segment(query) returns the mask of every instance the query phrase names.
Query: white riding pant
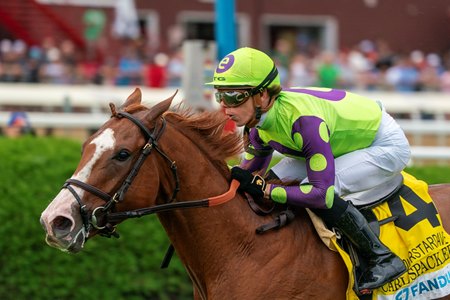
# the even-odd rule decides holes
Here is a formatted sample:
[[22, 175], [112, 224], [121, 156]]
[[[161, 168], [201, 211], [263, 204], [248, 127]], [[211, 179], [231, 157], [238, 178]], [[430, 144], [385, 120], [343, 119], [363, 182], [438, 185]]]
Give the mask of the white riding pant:
[[[335, 192], [341, 197], [352, 202], [355, 205], [364, 205], [376, 201], [392, 192], [401, 183], [403, 179], [400, 173], [406, 166], [410, 158], [410, 150], [409, 143], [403, 131], [393, 118], [383, 109], [381, 123], [373, 143], [367, 148], [357, 150], [335, 158]], [[304, 159], [297, 159], [285, 157], [271, 169], [281, 180], [298, 180], [303, 183], [308, 181]]]

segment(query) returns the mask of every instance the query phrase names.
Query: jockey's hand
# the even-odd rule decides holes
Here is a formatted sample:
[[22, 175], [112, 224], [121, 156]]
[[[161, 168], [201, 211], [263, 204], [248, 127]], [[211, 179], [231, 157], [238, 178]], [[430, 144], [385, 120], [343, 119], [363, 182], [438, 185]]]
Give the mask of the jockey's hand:
[[254, 175], [247, 170], [237, 167], [233, 167], [231, 171], [231, 177], [239, 181], [240, 183], [239, 190], [247, 193], [254, 197], [260, 198], [264, 198], [264, 193], [266, 186], [265, 180], [259, 175]]

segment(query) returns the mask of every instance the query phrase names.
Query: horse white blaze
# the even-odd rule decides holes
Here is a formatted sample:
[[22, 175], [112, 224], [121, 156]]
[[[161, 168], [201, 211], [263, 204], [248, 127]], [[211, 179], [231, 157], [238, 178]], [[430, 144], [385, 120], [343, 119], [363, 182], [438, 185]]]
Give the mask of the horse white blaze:
[[[49, 205], [43, 213], [41, 217], [49, 235], [54, 235], [53, 231], [51, 227], [51, 223], [56, 217], [61, 216], [69, 219], [72, 223], [71, 232], [75, 229], [76, 223], [73, 216], [76, 215], [77, 219], [81, 220], [79, 213], [80, 206], [72, 194], [66, 189], [62, 189]], [[89, 143], [95, 145], [95, 151], [92, 157], [78, 173], [74, 174], [71, 178], [86, 182], [89, 178], [95, 164], [106, 151], [113, 148], [115, 144], [114, 131], [108, 127], [94, 139]], [[81, 199], [84, 194], [84, 190], [75, 186], [72, 186], [80, 197]], [[61, 239], [72, 239], [71, 235]]]

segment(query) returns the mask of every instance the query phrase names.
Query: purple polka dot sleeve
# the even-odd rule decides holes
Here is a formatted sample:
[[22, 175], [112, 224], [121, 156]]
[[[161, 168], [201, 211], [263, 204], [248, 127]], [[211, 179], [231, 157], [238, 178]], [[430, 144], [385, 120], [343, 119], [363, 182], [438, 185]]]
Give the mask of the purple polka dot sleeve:
[[279, 185], [271, 185], [271, 196], [274, 201], [281, 202], [286, 202], [298, 206], [316, 208], [326, 208], [334, 196], [334, 186], [335, 174], [334, 157], [329, 142], [329, 129], [323, 120], [317, 117], [311, 116], [301, 116], [293, 125], [291, 134], [292, 138], [301, 148], [301, 154], [305, 159], [309, 184], [298, 186], [290, 186], [286, 187]]
[[248, 152], [245, 153], [245, 156], [241, 164], [241, 167], [248, 170], [252, 172], [258, 171], [259, 174], [264, 174], [272, 158], [273, 149], [269, 146], [264, 144], [264, 143], [259, 136], [256, 129], [252, 128], [250, 131], [249, 136], [250, 143], [249, 147]]

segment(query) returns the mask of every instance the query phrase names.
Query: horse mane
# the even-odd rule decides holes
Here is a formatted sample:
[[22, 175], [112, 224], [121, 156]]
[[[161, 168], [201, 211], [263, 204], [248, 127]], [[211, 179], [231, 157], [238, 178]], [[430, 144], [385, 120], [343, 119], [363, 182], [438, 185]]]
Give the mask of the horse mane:
[[182, 109], [178, 108], [177, 110], [164, 113], [165, 118], [194, 143], [206, 155], [218, 166], [228, 169], [225, 160], [238, 155], [243, 152], [243, 144], [241, 136], [237, 133], [227, 133], [223, 131], [227, 118], [221, 111], [193, 113], [191, 109]]
[[[167, 121], [179, 130], [183, 134], [187, 137], [218, 167], [223, 170], [228, 170], [225, 160], [238, 155], [243, 152], [243, 142], [239, 133], [227, 133], [223, 131], [227, 118], [221, 111], [194, 113], [192, 109], [188, 108], [182, 108], [179, 106], [173, 111], [168, 111], [163, 114]], [[150, 109], [142, 104], [134, 104], [124, 109], [129, 113], [137, 112]]]

